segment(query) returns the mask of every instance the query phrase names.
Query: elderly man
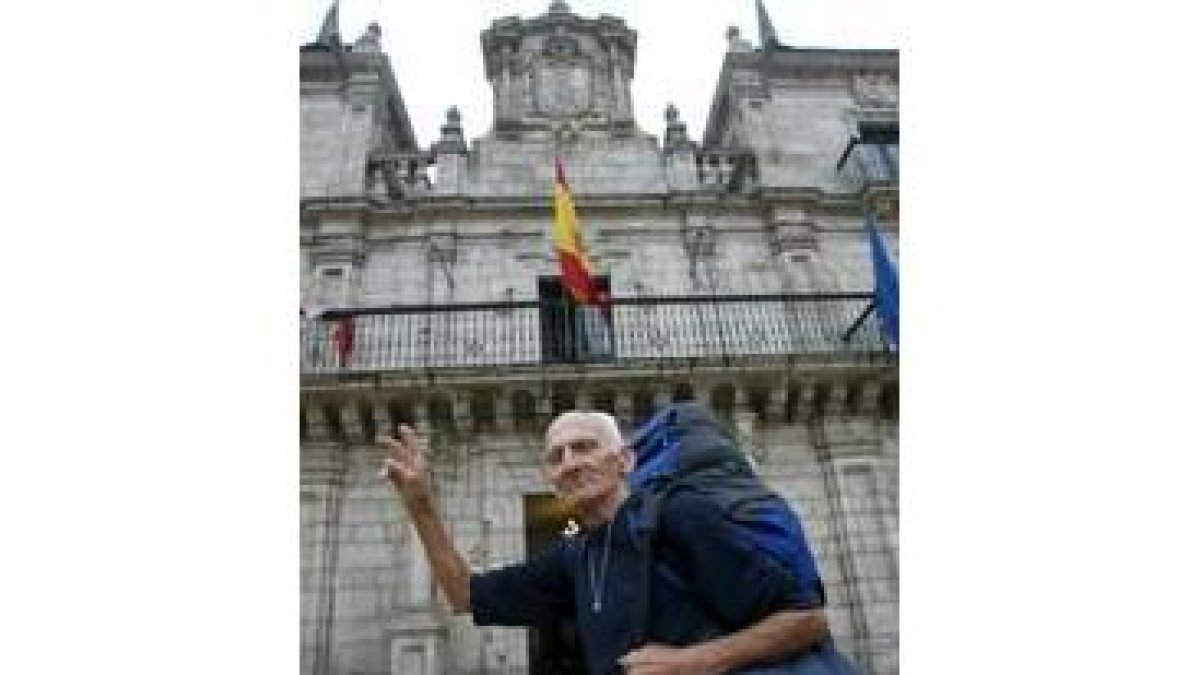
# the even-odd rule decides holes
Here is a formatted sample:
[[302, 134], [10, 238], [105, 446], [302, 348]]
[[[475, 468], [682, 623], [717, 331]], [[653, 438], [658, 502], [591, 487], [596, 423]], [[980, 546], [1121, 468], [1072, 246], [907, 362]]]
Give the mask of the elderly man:
[[675, 583], [656, 576], [651, 585], [651, 612], [647, 644], [631, 645], [636, 572], [639, 559], [628, 518], [630, 491], [626, 479], [634, 467], [635, 455], [624, 444], [613, 416], [598, 412], [567, 412], [557, 417], [547, 429], [543, 459], [544, 474], [557, 495], [582, 514], [583, 532], [575, 538], [564, 538], [542, 554], [527, 561], [488, 572], [472, 574], [433, 507], [424, 452], [413, 430], [401, 425], [398, 438], [380, 438], [388, 453], [382, 473], [396, 486], [413, 521], [439, 585], [456, 612], [470, 612], [476, 625], [543, 626], [575, 620], [591, 675], [622, 673], [646, 675], [725, 673], [778, 660], [823, 642], [828, 634], [819, 579], [797, 579], [739, 542], [722, 512], [704, 498], [683, 491], [671, 497], [663, 507], [659, 554]]

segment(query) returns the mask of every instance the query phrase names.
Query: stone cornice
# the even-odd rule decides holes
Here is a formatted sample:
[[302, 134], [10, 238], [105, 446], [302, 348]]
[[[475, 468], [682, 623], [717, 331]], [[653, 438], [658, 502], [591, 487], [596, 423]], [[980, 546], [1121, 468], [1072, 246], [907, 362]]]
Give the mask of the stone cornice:
[[[664, 193], [623, 193], [575, 195], [575, 206], [582, 211], [615, 212], [633, 210], [672, 210], [698, 208], [717, 208], [724, 212], [762, 209], [779, 204], [802, 203], [818, 209], [837, 212], [860, 211], [865, 192], [835, 193], [812, 187], [761, 187], [742, 193], [726, 193], [707, 190], [675, 191]], [[405, 200], [383, 201], [361, 198], [305, 198], [300, 201], [301, 221], [308, 224], [318, 213], [331, 211], [369, 213], [372, 221], [387, 217], [404, 218], [489, 213], [542, 214], [552, 209], [551, 194], [543, 196], [499, 197], [425, 196]]]
[[424, 389], [474, 389], [491, 386], [538, 386], [556, 382], [598, 385], [670, 377], [694, 377], [732, 380], [783, 376], [861, 379], [871, 377], [886, 382], [898, 378], [898, 359], [894, 355], [880, 353], [839, 356], [816, 354], [774, 358], [754, 357], [726, 364], [717, 359], [680, 359], [649, 362], [640, 366], [596, 366], [564, 365], [506, 366], [502, 368], [475, 368], [353, 373], [310, 374], [301, 376], [301, 391], [305, 393], [371, 391], [410, 391]]
[[[551, 417], [554, 395], [567, 394], [570, 407], [593, 407], [605, 396], [623, 423], [634, 422], [636, 394], [651, 394], [656, 406], [670, 401], [680, 386], [686, 386], [694, 398], [735, 419], [764, 420], [768, 426], [791, 425], [808, 426], [828, 442], [863, 441], [877, 433], [877, 423], [894, 423], [898, 409], [898, 370], [894, 364], [887, 366], [781, 370], [775, 369], [654, 370], [621, 372], [605, 378], [574, 377], [551, 380], [524, 378], [510, 374], [457, 381], [448, 379], [367, 385], [348, 382], [323, 386], [303, 385], [301, 391], [302, 440], [305, 444], [368, 443], [376, 431], [404, 421], [426, 434], [439, 424], [447, 431], [466, 437], [489, 430], [534, 432]], [[515, 403], [518, 396], [525, 396], [529, 406], [518, 412]]]

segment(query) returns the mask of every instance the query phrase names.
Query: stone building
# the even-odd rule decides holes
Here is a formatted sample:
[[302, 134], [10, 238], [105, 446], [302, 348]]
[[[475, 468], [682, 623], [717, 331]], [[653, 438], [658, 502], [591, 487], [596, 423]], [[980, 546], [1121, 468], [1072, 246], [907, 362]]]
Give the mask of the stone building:
[[[553, 413], [578, 406], [609, 410], [630, 427], [668, 400], [690, 398], [706, 401], [744, 437], [768, 483], [792, 501], [803, 518], [830, 596], [828, 614], [841, 648], [870, 674], [897, 673], [897, 451], [898, 361], [872, 320], [860, 321], [873, 284], [863, 220], [864, 207], [877, 208], [887, 240], [898, 241], [897, 54], [894, 50], [809, 49], [781, 45], [769, 29], [756, 49], [733, 28], [702, 138], [695, 141], [673, 108], [667, 108], [660, 138], [638, 127], [631, 102], [638, 34], [617, 16], [582, 17], [557, 0], [541, 16], [496, 18], [481, 34], [482, 57], [494, 94], [494, 122], [483, 138], [465, 139], [457, 110], [450, 108], [439, 138], [423, 146], [413, 132], [398, 82], [424, 73], [393, 73], [374, 24], [355, 42], [323, 39], [300, 48], [300, 152], [301, 330], [301, 672], [314, 674], [551, 673], [573, 657], [568, 636], [521, 629], [478, 628], [445, 610], [402, 506], [377, 474], [383, 456], [370, 439], [399, 422], [411, 423], [429, 440], [439, 507], [474, 569], [519, 559], [558, 535], [564, 517], [536, 470], [542, 429]], [[564, 297], [549, 233], [555, 155], [563, 159], [592, 264], [613, 292], [613, 307], [589, 323]]]

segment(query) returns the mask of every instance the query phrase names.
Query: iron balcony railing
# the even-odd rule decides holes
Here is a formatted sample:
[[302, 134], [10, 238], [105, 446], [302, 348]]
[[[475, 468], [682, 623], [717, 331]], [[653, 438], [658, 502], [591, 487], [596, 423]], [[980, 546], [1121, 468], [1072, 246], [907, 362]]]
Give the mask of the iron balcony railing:
[[457, 368], [540, 366], [560, 364], [602, 364], [625, 365], [668, 360], [732, 362], [747, 357], [832, 356], [881, 355], [889, 352], [875, 321], [856, 322], [872, 299], [868, 293], [616, 298], [607, 308], [585, 307], [559, 302], [520, 301], [346, 309], [327, 312], [319, 320], [301, 320], [301, 370], [306, 374], [358, 371], [400, 371]]
[[837, 165], [837, 170], [851, 183], [859, 188], [867, 188], [883, 186], [897, 186], [900, 176], [898, 144], [867, 143], [854, 139], [846, 147]]

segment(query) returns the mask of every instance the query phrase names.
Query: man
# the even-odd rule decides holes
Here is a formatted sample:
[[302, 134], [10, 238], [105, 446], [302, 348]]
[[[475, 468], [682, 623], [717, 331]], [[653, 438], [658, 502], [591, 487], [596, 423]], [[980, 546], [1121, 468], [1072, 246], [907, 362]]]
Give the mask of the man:
[[584, 531], [528, 561], [480, 574], [472, 574], [434, 509], [424, 453], [413, 429], [401, 425], [398, 438], [380, 438], [389, 455], [381, 472], [396, 486], [413, 521], [438, 583], [455, 612], [471, 612], [476, 625], [533, 626], [551, 625], [574, 619], [591, 675], [673, 675], [717, 674], [775, 661], [821, 643], [828, 634], [819, 579], [797, 580], [767, 558], [740, 544], [719, 509], [701, 497], [682, 491], [668, 499], [663, 508], [659, 537], [664, 566], [673, 574], [656, 574], [651, 585], [651, 614], [646, 645], [631, 645], [638, 559], [629, 522], [627, 477], [634, 467], [634, 453], [624, 446], [614, 417], [600, 412], [567, 412], [557, 417], [547, 428], [543, 472], [556, 493], [582, 515]]

